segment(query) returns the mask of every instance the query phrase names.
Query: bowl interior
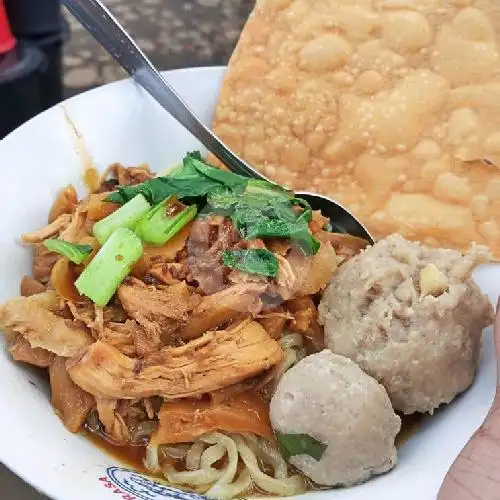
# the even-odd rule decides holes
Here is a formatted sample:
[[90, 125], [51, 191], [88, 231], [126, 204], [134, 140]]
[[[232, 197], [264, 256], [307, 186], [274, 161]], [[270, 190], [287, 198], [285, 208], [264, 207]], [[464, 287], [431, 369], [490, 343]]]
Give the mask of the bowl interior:
[[[17, 295], [20, 278], [30, 272], [31, 260], [30, 251], [19, 245], [20, 234], [44, 225], [54, 194], [64, 185], [74, 183], [82, 194], [81, 172], [90, 163], [101, 170], [114, 161], [129, 165], [148, 163], [153, 171], [160, 171], [176, 163], [188, 151], [202, 147], [147, 95], [130, 81], [120, 81], [80, 95], [36, 117], [0, 142], [0, 163], [2, 167], [3, 187], [0, 199], [0, 238], [3, 260], [0, 301]], [[0, 460], [27, 481], [55, 499], [66, 500], [121, 498], [125, 499], [192, 498], [197, 495], [182, 494], [130, 473], [83, 437], [69, 433], [54, 414], [46, 381], [40, 372], [12, 362], [3, 348], [0, 352], [0, 379], [3, 385], [2, 400], [3, 410], [0, 414]], [[454, 402], [424, 422], [423, 427], [399, 449], [399, 464], [392, 472], [354, 488], [312, 493], [318, 498], [334, 497], [340, 500], [364, 500], [379, 498], [389, 500], [435, 498], [443, 477], [457, 454], [486, 415], [494, 396], [496, 371], [490, 329], [485, 333], [480, 367], [474, 386]], [[206, 123], [210, 123], [224, 68], [199, 68], [166, 72], [165, 76]], [[495, 304], [500, 291], [500, 266], [493, 265], [478, 269], [475, 279]]]

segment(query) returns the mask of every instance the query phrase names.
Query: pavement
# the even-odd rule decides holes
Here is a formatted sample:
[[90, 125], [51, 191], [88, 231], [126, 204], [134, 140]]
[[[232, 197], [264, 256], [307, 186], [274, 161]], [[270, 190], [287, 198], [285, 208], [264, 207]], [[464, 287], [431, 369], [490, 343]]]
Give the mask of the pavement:
[[[227, 63], [237, 41], [242, 28], [254, 4], [253, 0], [107, 0], [104, 2], [160, 70], [194, 66], [222, 65]], [[64, 80], [66, 95], [71, 96], [94, 87], [127, 77], [118, 65], [68, 13], [66, 13], [71, 29], [71, 36], [64, 49]], [[50, 500], [38, 493], [0, 464], [0, 499], [5, 500]]]
[[[233, 50], [243, 26], [254, 4], [254, 0], [143, 0], [139, 2], [132, 0], [106, 0], [106, 4], [117, 18], [135, 39], [143, 50], [160, 70], [194, 66], [201, 66], [226, 64]], [[66, 13], [71, 26], [71, 37], [64, 49], [64, 80], [67, 97], [87, 89], [125, 77], [125, 73], [72, 16]]]

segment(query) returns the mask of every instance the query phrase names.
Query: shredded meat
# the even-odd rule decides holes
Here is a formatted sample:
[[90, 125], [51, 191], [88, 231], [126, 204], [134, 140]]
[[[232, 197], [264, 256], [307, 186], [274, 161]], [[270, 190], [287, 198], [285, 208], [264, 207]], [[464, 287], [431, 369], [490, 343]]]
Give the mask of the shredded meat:
[[330, 221], [329, 220], [329, 219], [323, 216], [319, 210], [317, 210], [312, 212], [312, 219], [310, 223], [309, 222], [309, 227], [310, 231], [314, 234], [316, 234], [324, 229], [324, 227], [328, 225]]
[[157, 395], [168, 398], [194, 397], [220, 389], [261, 373], [280, 362], [283, 356], [282, 350], [278, 343], [269, 337], [265, 330], [256, 322], [246, 322], [233, 329], [209, 333], [180, 347], [166, 347], [143, 361], [134, 360], [124, 355], [116, 349], [102, 342], [96, 342], [83, 353], [70, 360], [68, 370], [73, 381], [85, 390], [98, 397], [125, 399], [134, 399]]
[[267, 286], [261, 284], [249, 283], [232, 286], [214, 294], [203, 297], [200, 303], [193, 311], [186, 326], [180, 331], [179, 336], [182, 339], [193, 339], [214, 328], [224, 326], [231, 322], [249, 315], [249, 311], [259, 312], [255, 305], [259, 306], [260, 302], [257, 297], [266, 290]]
[[176, 284], [188, 277], [189, 269], [186, 263], [173, 263], [162, 263], [156, 264], [151, 268], [150, 273], [158, 282], [170, 285]]
[[59, 237], [63, 240], [72, 243], [79, 243], [82, 239], [90, 236], [88, 231], [90, 228], [86, 226], [86, 208], [85, 204], [80, 204], [76, 209], [71, 216], [71, 220], [65, 229], [61, 232]]
[[104, 426], [107, 435], [116, 443], [123, 444], [130, 440], [130, 433], [122, 415], [118, 412], [118, 405], [119, 401], [116, 399], [101, 398], [97, 397], [96, 400], [97, 408], [99, 419]]
[[57, 219], [50, 223], [46, 226], [36, 231], [29, 233], [25, 233], [22, 237], [22, 242], [29, 244], [41, 243], [44, 239], [50, 238], [58, 234], [66, 228], [69, 224], [71, 220], [71, 215], [67, 214], [61, 214]]
[[59, 217], [64, 214], [71, 214], [74, 210], [78, 203], [78, 199], [76, 191], [73, 185], [68, 185], [63, 189], [59, 192], [51, 207], [48, 219], [49, 223], [53, 222]]
[[66, 367], [66, 360], [58, 356], [49, 368], [49, 372], [53, 406], [67, 428], [72, 432], [78, 432], [95, 404], [94, 398], [89, 394], [85, 392], [72, 381], [68, 374]]
[[17, 335], [9, 347], [9, 351], [14, 360], [23, 362], [43, 368], [47, 368], [52, 364], [56, 357], [56, 355], [42, 348], [33, 348], [27, 340], [20, 335]]
[[104, 325], [110, 322], [115, 322], [122, 323], [126, 321], [128, 317], [126, 313], [121, 306], [112, 303], [104, 308], [100, 308], [88, 300], [79, 302], [66, 301], [67, 305], [74, 319], [81, 321], [95, 334], [99, 335], [103, 332]]
[[47, 284], [50, 279], [52, 270], [60, 256], [57, 253], [49, 251], [43, 244], [36, 244], [34, 248], [33, 267], [33, 274], [34, 278], [43, 284]]
[[159, 288], [148, 286], [135, 278], [131, 278], [121, 285], [118, 291], [118, 297], [125, 311], [141, 325], [148, 337], [147, 341], [151, 351], [157, 350], [163, 346], [162, 338], [166, 340], [181, 326], [187, 322], [188, 312], [193, 306], [190, 300], [192, 295], [184, 282], [167, 287]]
[[58, 296], [53, 292], [44, 292], [44, 293], [23, 298], [16, 298], [0, 306], [0, 327], [7, 331], [20, 334], [30, 343], [31, 347], [39, 347], [55, 353], [59, 356], [68, 357], [72, 356], [92, 343], [92, 338], [87, 332], [86, 328], [77, 322], [66, 319], [57, 315], [53, 312], [58, 308]]
[[269, 312], [268, 312], [259, 317], [258, 321], [261, 325], [273, 339], [280, 339], [282, 336], [284, 328], [288, 320], [293, 319], [293, 316], [280, 308], [279, 309]]
[[29, 276], [23, 276], [20, 286], [20, 296], [26, 297], [37, 294], [42, 293], [46, 290], [46, 287], [40, 282], [33, 278]]
[[276, 254], [286, 257], [288, 253], [292, 247], [291, 240], [287, 239], [279, 238], [273, 238], [268, 240], [266, 245], [269, 250]]
[[108, 177], [112, 177], [117, 180], [117, 184], [122, 186], [139, 184], [154, 177], [146, 165], [135, 167], [126, 168], [119, 163], [113, 163], [105, 171], [101, 179], [101, 189], [103, 184], [108, 187], [105, 183], [110, 182], [107, 181]]
[[321, 351], [326, 348], [323, 329], [318, 322], [318, 311], [311, 297], [301, 297], [289, 301], [285, 303], [286, 308], [292, 313], [293, 317], [287, 328], [291, 331], [301, 333], [304, 337], [307, 351], [309, 354]]
[[199, 285], [200, 290], [207, 295], [214, 293], [224, 287], [226, 270], [221, 261], [221, 253], [225, 250], [234, 246], [240, 239], [230, 220], [220, 216], [208, 216], [210, 217], [196, 219], [193, 224], [190, 236], [187, 243], [188, 259], [188, 263], [190, 271], [190, 280], [195, 280]]
[[277, 293], [286, 300], [298, 296], [314, 295], [318, 292], [328, 283], [337, 267], [337, 261], [335, 252], [330, 243], [322, 243], [317, 253], [311, 257], [306, 257], [300, 250], [292, 249], [287, 258], [278, 255], [279, 267], [279, 271], [277, 279], [278, 286], [276, 289]]
[[142, 328], [135, 320], [128, 320], [124, 323], [106, 323], [103, 331], [100, 340], [116, 348], [124, 354], [128, 356], [136, 357], [138, 352], [137, 345], [137, 331]]
[[324, 231], [320, 231], [316, 236], [321, 242], [330, 242], [336, 253], [339, 263], [339, 264], [350, 259], [358, 254], [368, 246], [368, 241], [348, 234], [332, 233]]

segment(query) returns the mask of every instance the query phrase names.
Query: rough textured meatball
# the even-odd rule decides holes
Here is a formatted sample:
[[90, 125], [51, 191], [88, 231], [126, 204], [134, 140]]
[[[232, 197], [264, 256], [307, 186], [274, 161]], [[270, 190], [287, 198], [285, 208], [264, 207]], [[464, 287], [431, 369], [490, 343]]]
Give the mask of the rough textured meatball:
[[285, 373], [279, 383], [270, 405], [270, 418], [275, 431], [287, 434], [306, 434], [328, 445], [321, 459], [317, 461], [309, 455], [292, 456], [289, 461], [317, 484], [324, 485], [352, 485], [365, 481], [374, 475], [388, 471], [396, 464], [397, 456], [394, 441], [401, 424], [400, 418], [394, 413], [385, 389], [349, 359], [335, 354], [328, 350], [324, 350], [319, 353], [306, 357]]
[[470, 277], [473, 268], [488, 259], [488, 252], [484, 247], [473, 246], [465, 256], [455, 250], [433, 249], [406, 240], [398, 235], [392, 235], [369, 248], [343, 265], [327, 287], [319, 308], [321, 322], [325, 327], [326, 345], [334, 352], [351, 358], [366, 372], [375, 378], [386, 388], [394, 408], [408, 414], [418, 411], [431, 412], [441, 404], [450, 402], [456, 395], [469, 387], [473, 380], [477, 366], [482, 330], [493, 322], [493, 307]]

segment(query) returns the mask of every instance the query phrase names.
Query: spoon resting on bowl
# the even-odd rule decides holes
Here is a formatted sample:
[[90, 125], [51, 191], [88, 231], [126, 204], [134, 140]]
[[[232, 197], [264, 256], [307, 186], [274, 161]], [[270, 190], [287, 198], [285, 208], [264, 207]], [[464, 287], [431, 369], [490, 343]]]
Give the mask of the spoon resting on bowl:
[[[235, 154], [212, 133], [191, 110], [161, 75], [129, 35], [100, 0], [62, 0], [67, 8], [89, 32], [132, 77], [139, 84], [168, 112], [234, 173], [250, 177], [271, 181], [247, 164]], [[306, 199], [314, 210], [320, 210], [324, 216], [328, 218], [334, 230], [362, 238], [373, 244], [374, 240], [365, 227], [343, 206], [327, 197], [318, 194], [297, 192], [298, 197]]]
[[497, 359], [497, 381], [496, 394], [491, 408], [483, 423], [471, 438], [455, 460], [448, 472], [441, 487], [437, 500], [500, 500], [500, 354], [500, 301], [497, 310], [494, 331], [494, 340]]

